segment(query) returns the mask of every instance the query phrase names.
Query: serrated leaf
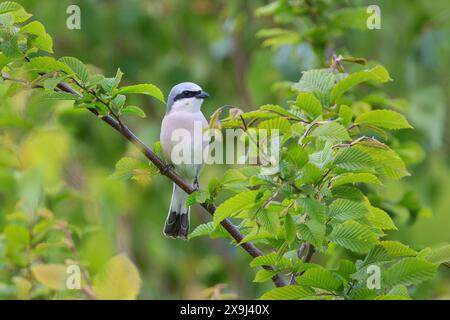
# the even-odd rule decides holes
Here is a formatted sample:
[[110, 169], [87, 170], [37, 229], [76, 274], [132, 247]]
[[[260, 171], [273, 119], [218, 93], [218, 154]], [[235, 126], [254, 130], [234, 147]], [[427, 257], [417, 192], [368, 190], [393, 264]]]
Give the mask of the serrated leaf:
[[390, 267], [386, 272], [386, 282], [390, 285], [415, 285], [420, 283], [431, 278], [435, 275], [437, 267], [436, 265], [425, 260], [418, 258], [405, 258]]
[[129, 157], [123, 157], [117, 162], [115, 168], [115, 172], [110, 177], [114, 179], [125, 180], [136, 180], [141, 183], [147, 184], [151, 181], [151, 177], [154, 173], [147, 164], [139, 160]]
[[136, 106], [125, 106], [121, 111], [122, 114], [126, 113], [131, 114], [138, 116], [142, 118], [145, 118], [146, 116], [145, 112], [140, 108]]
[[49, 288], [57, 290], [61, 290], [66, 289], [67, 268], [65, 265], [57, 264], [38, 264], [31, 267], [31, 271], [36, 280], [45, 286]]
[[295, 223], [291, 215], [288, 213], [285, 218], [284, 225], [285, 238], [288, 243], [290, 244], [295, 240], [296, 236], [296, 228]]
[[296, 278], [296, 281], [299, 285], [323, 289], [331, 292], [336, 290], [340, 287], [341, 283], [331, 272], [325, 269], [321, 268], [313, 268], [307, 270], [303, 275]]
[[257, 219], [261, 226], [262, 230], [264, 230], [271, 234], [272, 234], [276, 237], [280, 228], [280, 223], [278, 214], [269, 210], [264, 208], [260, 210], [258, 214]]
[[319, 201], [315, 199], [311, 198], [299, 198], [298, 201], [301, 206], [310, 219], [313, 219], [318, 221], [324, 223], [326, 218], [326, 207]]
[[45, 92], [41, 95], [41, 99], [46, 100], [76, 100], [80, 98], [78, 95], [70, 94], [72, 93], [60, 92], [54, 92], [48, 91], [50, 92]]
[[299, 92], [309, 92], [314, 94], [318, 98], [322, 105], [328, 105], [330, 93], [334, 85], [335, 77], [330, 69], [317, 69], [304, 72], [299, 82], [294, 84], [293, 88]]
[[289, 265], [289, 261], [288, 259], [283, 257], [279, 258], [277, 256], [277, 252], [273, 252], [271, 253], [263, 256], [259, 256], [253, 259], [250, 264], [251, 267], [254, 267], [266, 265], [270, 265], [282, 267], [285, 267]]
[[213, 222], [209, 222], [207, 223], [198, 225], [189, 235], [189, 239], [201, 236], [210, 236], [211, 238], [222, 237], [227, 237], [228, 235], [227, 231], [220, 225], [216, 227], [215, 227]]
[[302, 299], [314, 295], [314, 290], [297, 285], [292, 285], [290, 286], [280, 287], [271, 290], [262, 295], [259, 299], [262, 300], [295, 300]]
[[20, 5], [15, 2], [9, 1], [5, 1], [0, 4], [0, 14], [9, 13], [11, 14], [14, 19], [15, 24], [16, 23], [20, 23], [24, 22], [29, 19], [32, 15], [25, 11], [25, 9]]
[[377, 66], [373, 68], [366, 70], [353, 73], [338, 82], [331, 92], [331, 101], [334, 102], [342, 96], [342, 95], [353, 87], [363, 82], [369, 81], [373, 81], [381, 83], [386, 82], [390, 80], [389, 74], [385, 68], [381, 66]]
[[228, 199], [218, 206], [215, 212], [214, 217], [214, 225], [216, 226], [223, 220], [228, 217], [234, 216], [243, 210], [248, 209], [255, 205], [255, 202], [258, 195], [259, 191], [246, 191], [248, 192], [243, 192], [236, 195]]
[[299, 119], [296, 115], [283, 108], [282, 107], [277, 105], [268, 104], [260, 107], [258, 108], [261, 110], [268, 111], [266, 112], [274, 113], [278, 115], [284, 116], [293, 119]]
[[325, 237], [326, 228], [324, 224], [316, 220], [308, 220], [307, 222], [297, 225], [297, 230], [303, 240], [317, 247], [322, 246], [323, 241]]
[[267, 130], [271, 133], [271, 130], [278, 130], [280, 134], [290, 134], [291, 132], [291, 126], [289, 122], [286, 118], [276, 118], [267, 120], [261, 122], [258, 126], [259, 129], [263, 129]]
[[342, 220], [359, 219], [365, 216], [369, 211], [363, 202], [358, 202], [345, 199], [337, 199], [333, 201], [329, 207], [329, 215], [333, 218], [337, 220]]
[[343, 223], [335, 226], [334, 226], [333, 230], [329, 236], [330, 241], [345, 248], [357, 253], [365, 253], [369, 251], [373, 246], [377, 244], [377, 239], [375, 235], [370, 228], [354, 221], [347, 221]]
[[365, 124], [383, 128], [390, 129], [394, 129], [413, 128], [408, 122], [404, 116], [399, 113], [392, 110], [374, 110], [372, 111], [366, 112], [358, 116], [355, 120], [355, 124]]
[[361, 146], [359, 147], [355, 147], [369, 154], [373, 161], [373, 166], [377, 174], [387, 178], [398, 180], [405, 176], [410, 176], [403, 161], [396, 152], [391, 149], [387, 147], [382, 148], [378, 147], [366, 146]]
[[409, 246], [405, 245], [400, 242], [396, 241], [391, 241], [387, 240], [385, 241], [381, 241], [380, 244], [386, 251], [387, 254], [392, 257], [399, 257], [416, 256], [417, 252], [409, 247]]
[[302, 92], [298, 94], [295, 105], [301, 110], [304, 110], [313, 120], [322, 114], [322, 107], [321, 103], [312, 93], [306, 92]]
[[374, 226], [380, 229], [385, 230], [397, 230], [397, 228], [391, 217], [390, 217], [388, 213], [383, 210], [379, 208], [373, 207], [370, 208], [370, 212], [367, 217], [367, 218], [372, 224]]
[[135, 85], [127, 86], [119, 88], [119, 93], [124, 94], [142, 94], [151, 96], [155, 98], [164, 103], [165, 103], [164, 96], [161, 90], [156, 86], [152, 84], [139, 84]]
[[93, 290], [96, 298], [103, 300], [131, 300], [136, 299], [140, 289], [141, 283], [139, 272], [135, 266], [125, 254], [119, 254], [108, 261], [102, 271], [96, 275], [93, 281]]
[[259, 282], [257, 283], [264, 282], [270, 280], [273, 276], [277, 274], [277, 272], [272, 270], [260, 269], [262, 270], [258, 270], [253, 281], [254, 282]]
[[69, 66], [81, 81], [84, 83], [88, 82], [89, 74], [88, 75], [88, 70], [85, 64], [81, 61], [76, 58], [72, 57], [66, 57], [68, 56], [58, 59], [62, 62]]
[[349, 141], [350, 137], [345, 127], [335, 122], [330, 122], [319, 126], [315, 129], [312, 131], [311, 136], [320, 138], [320, 139], [328, 141]]
[[38, 36], [35, 40], [34, 45], [40, 49], [46, 51], [50, 53], [53, 53], [53, 41], [50, 35], [46, 33], [45, 27], [38, 21], [34, 21], [24, 26], [20, 29], [19, 33], [27, 33], [32, 34]]
[[370, 155], [366, 152], [362, 150], [355, 148], [351, 147], [349, 148], [344, 148], [339, 150], [333, 162], [334, 165], [342, 169], [350, 171], [358, 171], [370, 169], [373, 164], [373, 161]]
[[45, 56], [40, 56], [42, 57], [37, 57], [30, 59], [30, 60], [27, 64], [28, 69], [33, 71], [42, 72], [58, 71], [62, 71], [68, 74], [73, 74], [73, 72], [71, 68], [66, 64], [60, 61], [58, 61], [51, 57]]
[[425, 257], [428, 262], [439, 264], [446, 263], [450, 262], [450, 245], [446, 245], [438, 248], [432, 249], [429, 254]]
[[332, 186], [335, 187], [346, 184], [364, 183], [368, 183], [377, 185], [381, 185], [381, 183], [379, 179], [374, 175], [370, 173], [343, 173], [343, 174], [336, 176], [332, 181]]
[[300, 145], [296, 144], [291, 144], [288, 148], [285, 154], [287, 159], [298, 169], [301, 169], [308, 161], [308, 155], [306, 152]]
[[346, 105], [341, 105], [339, 109], [339, 116], [342, 120], [343, 125], [345, 126], [349, 126], [351, 123], [353, 116], [353, 109]]

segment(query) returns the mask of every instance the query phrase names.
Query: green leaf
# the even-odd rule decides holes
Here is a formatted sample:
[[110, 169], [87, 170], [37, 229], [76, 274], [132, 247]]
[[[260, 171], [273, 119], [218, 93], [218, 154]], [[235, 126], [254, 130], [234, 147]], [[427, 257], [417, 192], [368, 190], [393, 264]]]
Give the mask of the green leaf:
[[286, 118], [276, 118], [267, 120], [261, 122], [258, 126], [259, 129], [265, 129], [271, 132], [271, 130], [278, 130], [280, 134], [290, 134], [291, 132], [291, 126], [289, 122]]
[[339, 150], [333, 162], [336, 167], [350, 171], [358, 171], [371, 169], [372, 165], [373, 165], [373, 161], [370, 155], [366, 152], [362, 150], [353, 147], [344, 148]]
[[299, 145], [297, 144], [293, 144], [289, 146], [287, 151], [286, 152], [286, 157], [297, 169], [301, 169], [308, 161], [308, 156], [307, 152]]
[[288, 243], [290, 244], [295, 240], [296, 236], [296, 228], [295, 223], [291, 215], [288, 213], [285, 218], [284, 225], [285, 238]]
[[217, 226], [222, 221], [226, 218], [233, 216], [237, 214], [243, 210], [248, 209], [255, 205], [256, 199], [260, 191], [246, 191], [248, 192], [243, 192], [236, 195], [228, 199], [218, 206], [215, 212], [214, 217], [214, 225]]
[[289, 260], [286, 258], [282, 257], [278, 259], [276, 251], [271, 253], [263, 256], [259, 256], [253, 259], [250, 264], [251, 267], [263, 266], [264, 265], [270, 266], [271, 265], [275, 266], [285, 267], [289, 265]]
[[340, 175], [339, 175], [334, 178], [332, 182], [332, 186], [335, 187], [346, 184], [363, 183], [368, 183], [377, 185], [381, 185], [381, 183], [379, 179], [374, 175], [370, 173], [344, 173]]
[[351, 280], [351, 275], [354, 274], [357, 270], [355, 265], [352, 261], [344, 259], [342, 260], [340, 260], [338, 268], [336, 271], [337, 274], [343, 279], [348, 282], [349, 281]]
[[343, 125], [345, 126], [349, 126], [351, 123], [353, 116], [353, 109], [346, 105], [341, 105], [339, 109], [339, 116], [342, 120]]
[[85, 64], [79, 60], [73, 57], [63, 57], [58, 60], [69, 66], [77, 76], [82, 82], [83, 83], [87, 83], [89, 77], [88, 70]]
[[332, 89], [334, 85], [335, 77], [330, 69], [317, 69], [304, 72], [299, 82], [294, 84], [293, 88], [299, 92], [308, 92], [312, 93], [317, 97], [321, 104], [327, 106], [329, 103], [329, 96]]
[[311, 198], [299, 198], [298, 201], [301, 206], [310, 219], [313, 219], [318, 221], [324, 223], [326, 219], [326, 207], [319, 201], [315, 199]]
[[321, 103], [312, 93], [306, 92], [302, 92], [298, 94], [295, 105], [301, 110], [304, 110], [313, 120], [322, 114], [322, 107]]
[[390, 267], [386, 272], [386, 282], [392, 286], [401, 284], [402, 285], [415, 285], [420, 283], [433, 277], [436, 273], [437, 265], [434, 264], [422, 259], [418, 258], [405, 258]]
[[0, 3], [0, 14], [9, 13], [13, 16], [15, 24], [16, 23], [20, 23], [24, 22], [29, 19], [32, 15], [25, 11], [25, 9], [20, 5], [15, 2], [10, 1], [7, 1]]
[[363, 225], [354, 221], [347, 221], [343, 223], [335, 226], [333, 230], [329, 236], [330, 241], [345, 248], [357, 253], [365, 253], [369, 251], [373, 246], [377, 244], [377, 239], [375, 235], [368, 226]]
[[335, 122], [330, 122], [319, 126], [315, 129], [313, 131], [310, 136], [317, 137], [318, 137], [323, 140], [330, 141], [349, 141], [350, 137], [345, 127]]
[[273, 113], [290, 118], [295, 119], [299, 119], [296, 115], [283, 108], [282, 107], [277, 105], [268, 104], [266, 105], [260, 106], [259, 109], [262, 110]]
[[119, 88], [119, 93], [124, 94], [142, 94], [151, 96], [155, 98], [164, 103], [165, 103], [164, 96], [161, 90], [156, 86], [152, 84], [139, 84], [135, 85], [127, 86]]
[[450, 262], [450, 245], [446, 245], [432, 250], [426, 257], [426, 260], [432, 263], [441, 264]]
[[80, 98], [78, 95], [70, 94], [72, 93], [60, 92], [54, 92], [48, 91], [50, 92], [45, 92], [41, 95], [41, 99], [46, 100], [76, 100]]
[[262, 229], [275, 236], [276, 237], [280, 228], [280, 223], [278, 214], [267, 209], [264, 208], [259, 211], [257, 218], [258, 221], [261, 225]]
[[205, 191], [201, 190], [198, 190], [194, 192], [190, 194], [189, 194], [186, 200], [186, 206], [189, 207], [197, 203], [202, 203], [206, 202], [209, 198], [209, 193]]
[[142, 118], [145, 118], [146, 116], [145, 112], [140, 108], [136, 106], [125, 106], [121, 111], [122, 115], [124, 113], [132, 114], [138, 116]]
[[392, 110], [374, 110], [372, 111], [366, 112], [358, 116], [355, 120], [355, 124], [365, 124], [383, 128], [390, 129], [394, 129], [413, 128], [408, 122], [404, 116], [399, 113]]
[[58, 61], [51, 57], [45, 56], [40, 56], [42, 57], [37, 57], [33, 58], [29, 61], [27, 65], [29, 70], [40, 72], [61, 71], [66, 73], [70, 75], [74, 73], [73, 72], [71, 68], [66, 64], [60, 61]]
[[138, 270], [125, 254], [119, 254], [108, 261], [102, 271], [96, 275], [93, 281], [93, 290], [96, 298], [103, 300], [135, 300], [140, 290], [141, 282]]
[[332, 202], [329, 208], [329, 213], [331, 217], [337, 220], [342, 220], [359, 219], [365, 216], [368, 212], [368, 210], [364, 203], [360, 202], [353, 201], [345, 199], [337, 199]]
[[115, 172], [111, 176], [112, 179], [125, 180], [135, 180], [145, 185], [151, 181], [151, 176], [157, 172], [152, 172], [151, 167], [147, 164], [139, 160], [129, 157], [123, 157], [117, 162], [115, 168]]
[[112, 110], [116, 112], [118, 114], [120, 114], [124, 105], [126, 101], [126, 96], [121, 94], [118, 94], [115, 98], [111, 100], [111, 104]]
[[31, 267], [31, 272], [38, 282], [49, 288], [57, 290], [62, 290], [67, 289], [66, 285], [67, 273], [67, 268], [65, 265], [57, 264], [36, 264]]
[[372, 225], [380, 229], [385, 230], [397, 230], [397, 228], [391, 217], [383, 210], [375, 207], [371, 207], [370, 210], [369, 214], [367, 216], [368, 220], [372, 223]]
[[356, 148], [363, 151], [370, 155], [373, 160], [374, 167], [377, 174], [387, 178], [398, 180], [405, 176], [410, 176], [403, 161], [396, 152], [391, 149], [387, 147], [384, 148], [367, 146], [361, 146]]
[[303, 240], [317, 247], [322, 246], [323, 241], [325, 237], [326, 228], [324, 224], [316, 220], [308, 220], [307, 222], [297, 225], [297, 230]]
[[46, 33], [45, 27], [38, 21], [34, 21], [24, 26], [20, 29], [19, 33], [23, 34], [25, 33], [32, 34], [37, 36], [34, 43], [39, 49], [46, 51], [50, 53], [53, 53], [53, 41], [50, 35]]
[[221, 225], [215, 227], [213, 222], [209, 222], [207, 223], [198, 225], [189, 235], [189, 239], [201, 236], [210, 236], [211, 238], [222, 237], [228, 237], [229, 234], [227, 232]]
[[342, 95], [353, 87], [363, 82], [369, 81], [373, 81], [381, 83], [386, 82], [391, 80], [387, 71], [384, 67], [380, 66], [376, 66], [376, 67], [366, 70], [353, 73], [349, 75], [345, 78], [339, 81], [333, 89], [331, 93], [331, 101], [334, 102], [342, 96]]
[[314, 295], [314, 291], [311, 289], [305, 288], [301, 286], [297, 285], [292, 285], [290, 286], [280, 287], [271, 290], [262, 295], [259, 299], [262, 300], [296, 300], [305, 298]]
[[277, 274], [277, 271], [262, 269], [257, 272], [253, 281], [254, 282], [259, 282], [257, 283], [264, 282], [270, 280], [273, 276]]
[[387, 241], [381, 241], [380, 244], [386, 251], [387, 254], [392, 257], [399, 257], [416, 256], [417, 252], [409, 247], [409, 246], [405, 245], [400, 242], [396, 241], [391, 241], [385, 240]]
[[333, 292], [337, 290], [340, 287], [341, 283], [331, 272], [325, 269], [321, 268], [313, 268], [307, 270], [303, 275], [296, 278], [296, 282], [300, 285], [322, 289]]

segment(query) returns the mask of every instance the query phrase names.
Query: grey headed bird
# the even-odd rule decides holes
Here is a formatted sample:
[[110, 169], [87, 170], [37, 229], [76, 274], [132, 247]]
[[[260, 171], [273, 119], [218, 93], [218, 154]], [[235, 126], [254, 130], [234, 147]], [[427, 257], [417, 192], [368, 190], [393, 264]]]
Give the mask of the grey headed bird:
[[[209, 96], [207, 92], [203, 91], [201, 87], [194, 83], [190, 82], [184, 82], [174, 86], [171, 90], [168, 99], [166, 113], [162, 121], [160, 136], [160, 140], [164, 155], [166, 159], [174, 168], [175, 172], [189, 183], [193, 184], [194, 188], [198, 188], [198, 183], [197, 178], [202, 165], [198, 160], [194, 162], [194, 154], [203, 154], [203, 151], [208, 148], [208, 143], [202, 140], [203, 133], [203, 129], [207, 127], [208, 123], [201, 110], [202, 101]], [[189, 228], [189, 214], [190, 208], [186, 206], [187, 193], [174, 183], [170, 207], [163, 231], [165, 236], [175, 238], [182, 237], [180, 238], [187, 239]], [[180, 153], [176, 151], [183, 147], [189, 151], [182, 155], [182, 161], [179, 160]], [[182, 140], [184, 144], [180, 146], [180, 135], [190, 136], [190, 139]]]

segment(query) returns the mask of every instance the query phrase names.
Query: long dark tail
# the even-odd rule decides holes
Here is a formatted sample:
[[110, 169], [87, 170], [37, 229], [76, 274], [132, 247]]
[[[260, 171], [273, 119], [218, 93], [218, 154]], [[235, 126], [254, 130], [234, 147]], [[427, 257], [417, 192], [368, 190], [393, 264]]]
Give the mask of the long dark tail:
[[187, 194], [180, 188], [175, 184], [174, 185], [172, 199], [168, 215], [165, 223], [164, 230], [164, 235], [168, 237], [177, 238], [187, 239], [189, 231], [189, 214], [190, 208], [186, 207], [185, 201], [186, 203]]

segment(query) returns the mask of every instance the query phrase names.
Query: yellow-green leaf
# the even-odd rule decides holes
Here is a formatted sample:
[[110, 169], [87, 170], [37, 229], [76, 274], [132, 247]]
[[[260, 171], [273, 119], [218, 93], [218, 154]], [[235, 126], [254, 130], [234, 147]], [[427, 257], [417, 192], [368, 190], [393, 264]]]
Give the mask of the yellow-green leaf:
[[93, 290], [96, 298], [106, 300], [131, 300], [136, 299], [140, 289], [141, 283], [139, 272], [135, 266], [125, 254], [119, 254], [108, 261], [103, 270], [95, 276], [93, 283]]

